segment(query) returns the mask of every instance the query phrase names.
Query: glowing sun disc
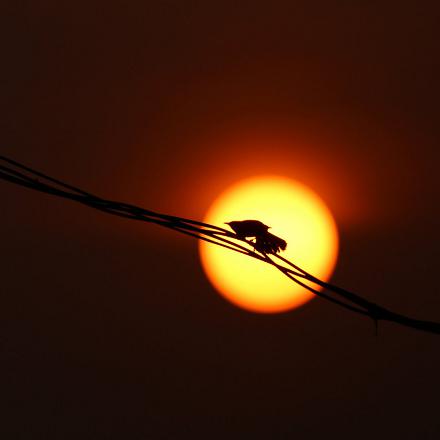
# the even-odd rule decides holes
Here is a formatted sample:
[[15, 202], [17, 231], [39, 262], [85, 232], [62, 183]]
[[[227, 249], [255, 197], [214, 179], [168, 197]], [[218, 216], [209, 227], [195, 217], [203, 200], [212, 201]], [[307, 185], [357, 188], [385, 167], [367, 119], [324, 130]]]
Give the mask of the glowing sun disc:
[[[310, 273], [325, 281], [329, 279], [336, 263], [338, 248], [338, 235], [335, 223], [329, 210], [321, 199], [311, 190], [300, 182], [277, 176], [261, 176], [241, 181], [224, 191], [214, 202], [204, 218], [205, 222], [227, 228], [224, 222], [235, 220], [257, 219], [272, 227], [270, 232], [286, 240], [288, 244], [286, 251], [282, 255]], [[249, 311], [264, 313], [273, 313], [286, 311], [300, 306], [315, 296], [292, 281], [272, 266], [249, 257], [200, 240], [199, 248], [202, 265], [209, 280], [220, 294], [229, 301], [238, 306]]]

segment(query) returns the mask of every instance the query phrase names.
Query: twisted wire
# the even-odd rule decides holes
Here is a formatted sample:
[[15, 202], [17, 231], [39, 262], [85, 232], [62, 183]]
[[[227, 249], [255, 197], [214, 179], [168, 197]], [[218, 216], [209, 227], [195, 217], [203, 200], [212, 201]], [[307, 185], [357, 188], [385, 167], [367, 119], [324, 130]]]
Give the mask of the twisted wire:
[[[0, 156], [0, 179], [34, 190], [74, 201], [109, 214], [128, 219], [153, 223], [245, 255], [271, 265], [300, 286], [318, 296], [350, 311], [373, 319], [376, 324], [379, 320], [390, 321], [412, 328], [440, 335], [440, 323], [414, 319], [391, 311], [345, 289], [323, 281], [314, 276], [280, 255], [256, 251], [252, 241], [238, 238], [236, 234], [221, 227], [190, 219], [159, 213], [127, 203], [104, 199], [71, 185], [37, 171], [7, 157]], [[321, 291], [312, 286], [319, 286], [325, 290]]]

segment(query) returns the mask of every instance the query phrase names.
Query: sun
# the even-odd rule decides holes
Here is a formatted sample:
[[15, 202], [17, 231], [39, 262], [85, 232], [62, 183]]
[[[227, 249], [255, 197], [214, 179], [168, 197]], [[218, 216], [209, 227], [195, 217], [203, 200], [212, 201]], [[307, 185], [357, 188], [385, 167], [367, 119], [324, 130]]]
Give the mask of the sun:
[[[259, 220], [271, 227], [270, 232], [286, 240], [288, 244], [286, 251], [280, 254], [315, 276], [325, 281], [329, 279], [336, 263], [338, 251], [338, 236], [336, 224], [331, 213], [319, 196], [303, 184], [287, 178], [276, 176], [261, 176], [242, 180], [225, 190], [212, 204], [205, 216], [204, 222], [224, 227], [225, 222], [236, 220]], [[248, 311], [263, 313], [272, 313], [283, 312], [301, 306], [315, 296], [287, 278], [273, 267], [262, 262], [200, 240], [199, 250], [203, 268], [209, 280], [219, 293], [230, 302]]]

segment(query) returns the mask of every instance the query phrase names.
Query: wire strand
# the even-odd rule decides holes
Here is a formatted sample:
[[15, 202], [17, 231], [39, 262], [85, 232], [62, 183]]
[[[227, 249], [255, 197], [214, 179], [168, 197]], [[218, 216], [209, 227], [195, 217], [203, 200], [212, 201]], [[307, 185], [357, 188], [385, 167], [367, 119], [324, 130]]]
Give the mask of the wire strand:
[[[298, 285], [318, 296], [350, 311], [371, 318], [376, 323], [380, 320], [388, 321], [419, 330], [436, 334], [440, 334], [440, 323], [415, 319], [393, 312], [366, 299], [352, 292], [321, 280], [312, 275], [279, 254], [270, 254], [256, 252], [252, 242], [238, 237], [232, 232], [221, 227], [190, 219], [155, 212], [131, 204], [104, 199], [71, 185], [37, 171], [14, 160], [0, 156], [0, 179], [37, 191], [74, 201], [109, 214], [129, 219], [153, 223], [193, 237], [228, 249], [245, 255], [271, 265]], [[325, 293], [311, 286], [307, 282], [317, 285], [325, 289]], [[336, 295], [343, 299], [334, 298], [330, 293]]]

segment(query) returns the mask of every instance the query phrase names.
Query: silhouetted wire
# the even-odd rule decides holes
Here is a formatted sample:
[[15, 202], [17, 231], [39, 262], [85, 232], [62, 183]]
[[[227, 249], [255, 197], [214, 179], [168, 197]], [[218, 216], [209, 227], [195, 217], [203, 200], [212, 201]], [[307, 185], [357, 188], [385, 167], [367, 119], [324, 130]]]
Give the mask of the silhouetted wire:
[[[389, 321], [423, 331], [440, 334], [440, 323], [413, 319], [393, 312], [383, 307], [369, 301], [350, 291], [320, 280], [285, 258], [278, 254], [269, 254], [256, 252], [253, 241], [239, 239], [236, 234], [221, 227], [186, 218], [163, 214], [142, 208], [131, 204], [104, 199], [53, 178], [6, 157], [0, 155], [0, 161], [4, 163], [0, 167], [0, 179], [41, 192], [75, 201], [92, 208], [123, 218], [153, 223], [251, 257], [273, 266], [290, 279], [305, 289], [320, 297], [351, 311], [372, 318], [376, 324], [380, 320]], [[338, 296], [341, 300], [311, 286], [318, 286]]]

